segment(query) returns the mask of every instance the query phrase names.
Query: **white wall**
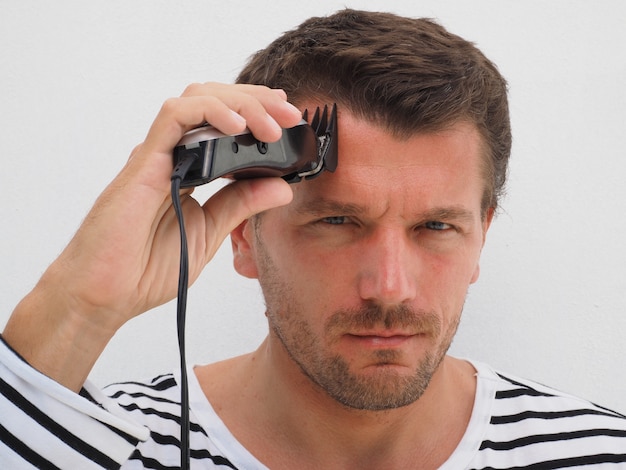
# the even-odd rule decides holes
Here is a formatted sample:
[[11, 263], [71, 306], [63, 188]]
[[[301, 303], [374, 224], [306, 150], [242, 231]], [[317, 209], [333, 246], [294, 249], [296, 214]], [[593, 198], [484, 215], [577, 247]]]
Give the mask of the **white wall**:
[[[3, 175], [0, 190], [1, 242], [0, 324], [67, 242], [101, 189], [116, 173], [135, 144], [142, 140], [163, 99], [178, 95], [189, 81], [232, 81], [244, 59], [278, 35], [311, 15], [330, 13], [344, 6], [388, 10], [414, 16], [433, 16], [455, 32], [476, 42], [499, 66], [510, 82], [512, 118], [515, 138], [508, 196], [489, 236], [482, 263], [482, 278], [470, 293], [462, 326], [452, 352], [484, 361], [505, 370], [565, 389], [626, 412], [626, 342], [622, 338], [626, 328], [626, 193], [624, 182], [626, 175], [626, 10], [622, 1], [392, 1], [339, 0], [203, 1], [123, 0], [38, 2], [22, 0], [3, 0], [0, 16], [0, 130]], [[250, 350], [266, 334], [262, 302], [256, 283], [240, 279], [232, 270], [228, 243], [189, 294], [189, 361], [208, 362]], [[178, 365], [173, 303], [128, 324], [109, 346], [92, 375], [98, 383], [160, 372]]]

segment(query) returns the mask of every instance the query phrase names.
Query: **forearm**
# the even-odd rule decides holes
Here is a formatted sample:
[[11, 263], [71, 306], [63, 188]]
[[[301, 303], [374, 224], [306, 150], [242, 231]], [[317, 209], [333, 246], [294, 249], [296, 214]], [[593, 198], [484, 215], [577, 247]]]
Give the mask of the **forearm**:
[[6, 342], [35, 369], [73, 391], [79, 391], [99, 356], [115, 331], [93, 322], [90, 318], [103, 318], [97, 315], [87, 315], [79, 310], [87, 307], [75, 304], [75, 299], [67, 298], [62, 291], [62, 287], [51, 279], [55, 275], [47, 272], [32, 291], [17, 305], [2, 334]]

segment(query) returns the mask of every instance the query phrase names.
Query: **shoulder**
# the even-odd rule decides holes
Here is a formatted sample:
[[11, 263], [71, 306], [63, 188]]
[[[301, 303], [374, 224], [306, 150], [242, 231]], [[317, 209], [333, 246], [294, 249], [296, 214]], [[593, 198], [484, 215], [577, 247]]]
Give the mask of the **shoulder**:
[[507, 454], [517, 454], [521, 462], [535, 463], [550, 460], [567, 462], [568, 466], [581, 465], [585, 462], [593, 464], [626, 462], [626, 416], [583, 399], [530, 380], [495, 371], [485, 365], [477, 365], [479, 381], [487, 382], [491, 400], [489, 404], [490, 412], [489, 422], [480, 445], [480, 454], [484, 456], [495, 456]]
[[170, 397], [175, 399], [181, 397], [176, 378], [173, 373], [166, 373], [149, 379], [145, 379], [134, 381], [127, 381], [114, 383], [110, 384], [103, 388], [103, 392], [112, 398], [118, 398], [124, 396], [136, 398], [146, 397], [147, 398], [154, 398], [158, 400], [162, 400]]
[[173, 373], [167, 373], [150, 379], [115, 383], [106, 386], [102, 391], [129, 415], [133, 421], [146, 425], [154, 432], [155, 428], [166, 429], [171, 432], [178, 428], [178, 416], [180, 416], [180, 406], [181, 394], [178, 381]]
[[603, 421], [606, 417], [618, 426], [626, 426], [626, 415], [601, 406], [582, 398], [539, 383], [529, 379], [521, 378], [515, 375], [488, 369], [483, 364], [479, 371], [479, 379], [493, 381], [493, 412], [500, 414], [500, 419], [493, 418], [492, 423], [522, 421], [526, 419], [536, 419], [547, 420], [578, 416], [596, 416]]

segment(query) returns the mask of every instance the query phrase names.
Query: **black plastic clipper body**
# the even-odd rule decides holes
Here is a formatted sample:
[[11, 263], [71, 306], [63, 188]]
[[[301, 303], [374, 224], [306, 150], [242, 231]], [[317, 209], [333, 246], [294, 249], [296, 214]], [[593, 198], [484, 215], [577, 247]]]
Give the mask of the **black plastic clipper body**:
[[336, 106], [329, 112], [326, 106], [321, 114], [318, 107], [310, 125], [307, 121], [308, 114], [305, 110], [302, 122], [292, 128], [284, 129], [281, 139], [276, 142], [268, 143], [259, 141], [249, 132], [233, 136], [227, 136], [209, 126], [202, 127], [186, 133], [174, 149], [174, 165], [189, 155], [194, 156], [194, 161], [182, 182], [180, 187], [189, 187], [201, 185], [222, 177], [231, 177], [237, 179], [261, 177], [281, 177], [290, 183], [317, 177], [323, 170], [334, 171], [337, 165], [337, 131]]

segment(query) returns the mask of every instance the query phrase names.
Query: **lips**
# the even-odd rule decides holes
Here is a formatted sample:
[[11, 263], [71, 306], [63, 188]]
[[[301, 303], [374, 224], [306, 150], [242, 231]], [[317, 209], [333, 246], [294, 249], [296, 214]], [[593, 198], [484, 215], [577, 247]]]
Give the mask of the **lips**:
[[396, 306], [392, 308], [384, 308], [378, 305], [368, 305], [364, 308], [351, 310], [340, 310], [334, 313], [325, 324], [325, 335], [330, 344], [339, 343], [346, 354], [357, 354], [365, 350], [374, 351], [378, 354], [385, 350], [389, 352], [395, 351], [399, 353], [400, 349], [410, 351], [424, 350], [432, 340], [440, 334], [440, 320], [434, 312], [416, 309], [403, 305]]
[[416, 336], [416, 335], [404, 333], [378, 332], [379, 333], [355, 334], [346, 334], [346, 340], [353, 342], [357, 342], [363, 345], [375, 348], [392, 348], [400, 346]]

